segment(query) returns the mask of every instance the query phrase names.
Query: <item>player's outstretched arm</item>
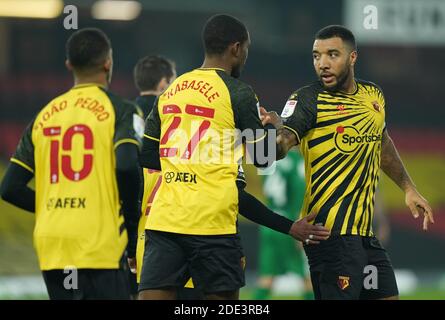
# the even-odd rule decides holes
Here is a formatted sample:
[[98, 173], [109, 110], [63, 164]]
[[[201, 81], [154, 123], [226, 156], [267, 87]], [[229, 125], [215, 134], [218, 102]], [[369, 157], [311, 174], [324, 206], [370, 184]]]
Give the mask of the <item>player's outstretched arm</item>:
[[311, 218], [315, 218], [315, 215], [311, 215], [294, 222], [274, 212], [253, 196], [245, 191], [241, 188], [239, 188], [239, 213], [250, 220], [254, 222], [284, 234], [291, 235], [295, 240], [303, 241], [307, 244], [317, 244], [322, 240], [326, 240], [330, 234], [329, 230], [321, 226], [313, 225], [308, 222]]
[[123, 143], [117, 147], [115, 151], [116, 157], [116, 175], [119, 192], [119, 196], [121, 201], [121, 209], [123, 213], [128, 236], [128, 240], [127, 251], [128, 257], [132, 258], [136, 256], [137, 234], [138, 224], [140, 215], [139, 200], [140, 186], [141, 186], [138, 157], [139, 155], [138, 147], [131, 143]]
[[299, 143], [295, 133], [287, 129], [282, 127], [282, 121], [280, 117], [275, 111], [267, 112], [266, 108], [260, 107], [260, 114], [263, 125], [272, 124], [277, 130], [276, 161], [284, 158], [292, 147], [298, 145]]
[[6, 172], [0, 187], [0, 192], [1, 198], [10, 203], [20, 208], [30, 212], [35, 213], [35, 191], [27, 186], [28, 182], [35, 176], [32, 172], [15, 163], [11, 162]]
[[393, 180], [405, 193], [405, 202], [413, 214], [414, 218], [418, 218], [420, 214], [424, 213], [423, 229], [428, 230], [428, 223], [434, 223], [433, 212], [427, 200], [418, 192], [401, 159], [399, 154], [396, 149], [392, 140], [385, 129], [382, 139], [381, 164], [381, 168], [385, 174]]

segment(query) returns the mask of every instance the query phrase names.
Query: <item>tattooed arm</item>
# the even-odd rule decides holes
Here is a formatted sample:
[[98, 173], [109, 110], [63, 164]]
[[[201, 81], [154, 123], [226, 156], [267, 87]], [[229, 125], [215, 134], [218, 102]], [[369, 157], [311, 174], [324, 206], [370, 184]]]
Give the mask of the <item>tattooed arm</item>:
[[268, 112], [261, 106], [260, 111], [262, 123], [264, 125], [271, 123], [277, 129], [276, 160], [280, 160], [284, 158], [292, 147], [298, 145], [299, 143], [298, 139], [295, 133], [288, 129], [283, 127], [281, 119], [275, 111]]
[[432, 210], [426, 199], [421, 196], [408, 173], [396, 149], [392, 140], [385, 129], [382, 139], [381, 164], [381, 168], [385, 174], [389, 177], [399, 186], [401, 190], [405, 192], [405, 202], [411, 211], [414, 217], [418, 218], [420, 213], [424, 213], [423, 229], [427, 231], [429, 222], [434, 223], [433, 214]]
[[297, 137], [294, 133], [289, 130], [285, 128], [283, 128], [277, 131], [277, 160], [283, 159], [291, 148], [299, 144]]

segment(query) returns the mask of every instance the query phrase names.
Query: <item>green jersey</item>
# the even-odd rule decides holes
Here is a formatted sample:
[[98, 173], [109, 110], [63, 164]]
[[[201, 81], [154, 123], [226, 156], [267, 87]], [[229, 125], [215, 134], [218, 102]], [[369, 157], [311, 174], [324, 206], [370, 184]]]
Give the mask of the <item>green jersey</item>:
[[263, 175], [263, 191], [267, 202], [267, 206], [272, 210], [292, 220], [297, 219], [299, 215], [304, 196], [305, 186], [304, 160], [300, 153], [292, 150], [284, 159], [276, 162], [275, 172], [270, 175]]

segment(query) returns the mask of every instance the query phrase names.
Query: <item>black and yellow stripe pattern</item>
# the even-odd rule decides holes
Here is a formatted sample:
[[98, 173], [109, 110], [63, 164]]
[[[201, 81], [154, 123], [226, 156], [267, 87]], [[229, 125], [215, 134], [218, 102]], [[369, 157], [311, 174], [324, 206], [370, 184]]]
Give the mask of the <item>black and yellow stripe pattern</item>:
[[299, 132], [301, 139], [301, 148], [305, 158], [306, 180], [307, 185], [302, 214], [306, 215], [312, 212], [318, 213], [314, 223], [321, 223], [331, 229], [332, 234], [346, 234], [367, 236], [372, 235], [372, 223], [374, 204], [374, 196], [379, 177], [381, 144], [381, 139], [384, 128], [385, 102], [381, 90], [374, 84], [358, 80], [356, 93], [350, 94], [332, 93], [325, 91], [318, 85], [307, 87], [296, 93], [297, 105], [295, 113], [301, 112], [298, 108], [312, 108], [314, 117], [307, 131], [302, 133], [297, 121], [289, 120], [289, 126], [293, 125], [295, 130]]

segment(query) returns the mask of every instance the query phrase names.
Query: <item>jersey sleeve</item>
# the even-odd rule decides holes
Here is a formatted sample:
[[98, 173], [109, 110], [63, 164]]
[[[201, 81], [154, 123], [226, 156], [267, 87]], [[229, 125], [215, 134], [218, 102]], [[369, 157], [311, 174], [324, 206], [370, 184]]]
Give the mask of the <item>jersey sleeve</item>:
[[[378, 102], [381, 108], [383, 108], [385, 111], [385, 115], [386, 113], [386, 105], [385, 98], [383, 92], [383, 91], [380, 87], [376, 85], [377, 96], [378, 98]], [[383, 126], [383, 131], [387, 130], [386, 129], [386, 118], [385, 118]]]
[[150, 139], [159, 142], [160, 138], [161, 130], [161, 122], [159, 114], [158, 105], [158, 100], [155, 101], [155, 102], [152, 110], [148, 116], [145, 122], [145, 127], [144, 138], [146, 139]]
[[[250, 143], [254, 143], [259, 141], [265, 138], [266, 133], [260, 119], [259, 108], [259, 102], [252, 88], [247, 85], [243, 85], [237, 90], [233, 92], [233, 99], [234, 108], [235, 112], [236, 126], [239, 130], [243, 131], [249, 129], [253, 131], [253, 136], [249, 137], [246, 137], [245, 142]], [[257, 130], [262, 130], [258, 132]]]
[[115, 106], [116, 114], [116, 118], [114, 140], [114, 144], [115, 148], [123, 143], [132, 143], [140, 146], [142, 142], [143, 135], [144, 129], [144, 121], [142, 117], [142, 112], [138, 106], [128, 101], [123, 101]]
[[282, 111], [281, 116], [283, 120], [283, 124], [285, 128], [293, 132], [297, 137], [299, 143], [308, 131], [315, 127], [317, 116], [317, 108], [316, 93], [307, 88], [303, 88], [293, 93], [288, 99]]
[[27, 127], [19, 142], [18, 146], [14, 154], [11, 159], [11, 161], [21, 166], [34, 174], [34, 169], [35, 165], [34, 160], [34, 146], [32, 140], [32, 129], [34, 124], [33, 120]]
[[236, 180], [236, 182], [238, 189], [243, 189], [245, 188], [247, 184], [245, 174], [242, 165], [239, 165], [238, 168], [238, 172]]

